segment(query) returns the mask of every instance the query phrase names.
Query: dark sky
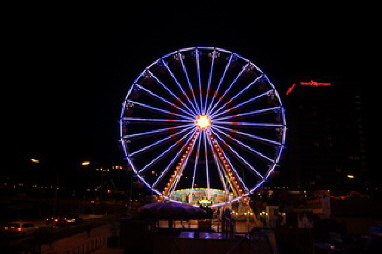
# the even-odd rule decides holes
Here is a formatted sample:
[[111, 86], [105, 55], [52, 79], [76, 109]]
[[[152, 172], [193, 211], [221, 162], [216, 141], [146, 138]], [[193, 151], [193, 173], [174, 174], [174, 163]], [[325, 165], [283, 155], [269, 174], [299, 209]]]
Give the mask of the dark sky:
[[[3, 114], [3, 147], [6, 151], [4, 160], [14, 169], [22, 161], [31, 157], [44, 158], [67, 166], [85, 159], [102, 163], [118, 160], [123, 156], [118, 149], [118, 123], [121, 105], [129, 86], [144, 68], [159, 57], [180, 48], [194, 46], [216, 46], [235, 52], [249, 59], [261, 68], [283, 94], [293, 82], [300, 81], [301, 77], [321, 78], [328, 83], [333, 77], [352, 81], [356, 86], [342, 89], [360, 89], [366, 96], [374, 87], [371, 63], [377, 43], [376, 26], [371, 15], [367, 15], [372, 8], [357, 5], [335, 6], [325, 4], [300, 6], [270, 4], [265, 6], [243, 4], [227, 5], [220, 1], [204, 1], [203, 3], [193, 2], [179, 6], [161, 3], [154, 6], [147, 3], [111, 8], [104, 6], [13, 6], [6, 10], [7, 18], [2, 32], [3, 52], [6, 62], [4, 73], [2, 108]], [[371, 109], [373, 104], [369, 99], [366, 106]]]

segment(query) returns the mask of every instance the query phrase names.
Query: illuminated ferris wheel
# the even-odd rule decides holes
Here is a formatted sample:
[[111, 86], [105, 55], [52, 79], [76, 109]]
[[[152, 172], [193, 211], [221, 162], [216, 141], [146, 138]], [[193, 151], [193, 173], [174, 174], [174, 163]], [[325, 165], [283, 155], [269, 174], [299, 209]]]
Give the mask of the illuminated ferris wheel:
[[284, 146], [286, 131], [286, 124], [284, 110], [279, 94], [266, 75], [255, 64], [239, 55], [221, 48], [211, 47], [194, 47], [181, 49], [165, 55], [147, 66], [130, 87], [123, 102], [120, 120], [120, 131], [122, 147], [127, 161], [138, 178], [157, 195], [162, 199], [195, 204], [207, 199], [213, 206], [220, 206], [237, 201], [255, 191], [269, 176], [278, 164]]

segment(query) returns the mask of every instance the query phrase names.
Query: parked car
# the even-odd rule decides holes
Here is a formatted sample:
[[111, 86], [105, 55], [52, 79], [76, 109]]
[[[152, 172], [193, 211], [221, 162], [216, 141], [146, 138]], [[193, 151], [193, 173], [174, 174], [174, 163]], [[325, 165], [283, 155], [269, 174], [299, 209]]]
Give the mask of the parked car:
[[80, 215], [78, 214], [69, 214], [65, 216], [64, 215], [66, 222], [66, 224], [69, 225], [76, 225], [82, 222], [84, 220], [78, 216]]
[[67, 222], [65, 217], [61, 216], [51, 216], [46, 219], [46, 224], [47, 226], [56, 227], [63, 227], [67, 225]]
[[78, 216], [80, 215], [76, 214], [66, 214], [68, 215], [54, 216], [50, 217], [46, 219], [46, 224], [47, 226], [56, 227], [63, 227], [72, 225], [76, 225], [79, 223], [83, 221], [83, 219]]
[[10, 222], [4, 227], [4, 231], [6, 236], [17, 237], [22, 237], [27, 236], [33, 234], [37, 229], [38, 231], [38, 227], [34, 225], [34, 223], [27, 221], [12, 221], [14, 222]]

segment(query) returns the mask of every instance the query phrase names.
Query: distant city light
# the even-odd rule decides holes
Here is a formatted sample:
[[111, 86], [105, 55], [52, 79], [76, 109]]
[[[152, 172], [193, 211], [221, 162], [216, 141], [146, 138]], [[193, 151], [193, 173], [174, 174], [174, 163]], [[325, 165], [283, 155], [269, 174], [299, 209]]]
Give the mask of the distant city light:
[[352, 179], [356, 178], [354, 176], [354, 175], [349, 174], [348, 173], [347, 178]]
[[33, 163], [34, 163], [38, 164], [39, 162], [39, 160], [37, 159], [32, 158], [29, 160]]
[[84, 161], [80, 164], [83, 166], [85, 166], [90, 165], [90, 161]]

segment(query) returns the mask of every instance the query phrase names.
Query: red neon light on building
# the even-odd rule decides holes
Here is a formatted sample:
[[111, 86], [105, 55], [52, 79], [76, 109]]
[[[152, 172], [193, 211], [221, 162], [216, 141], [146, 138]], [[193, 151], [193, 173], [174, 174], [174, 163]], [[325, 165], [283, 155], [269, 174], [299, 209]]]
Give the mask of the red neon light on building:
[[309, 82], [300, 82], [300, 85], [304, 85], [319, 86], [328, 86], [332, 84], [330, 83], [324, 83], [316, 82], [312, 80]]
[[[308, 82], [299, 82], [299, 85], [306, 85], [318, 87], [319, 86], [328, 86], [332, 84], [330, 83], [328, 83], [316, 82], [312, 80]], [[289, 87], [286, 93], [286, 95], [289, 95], [296, 87], [297, 86], [295, 82], [291, 87]]]
[[290, 94], [292, 91], [296, 86], [296, 84], [294, 84], [287, 90], [286, 95]]

